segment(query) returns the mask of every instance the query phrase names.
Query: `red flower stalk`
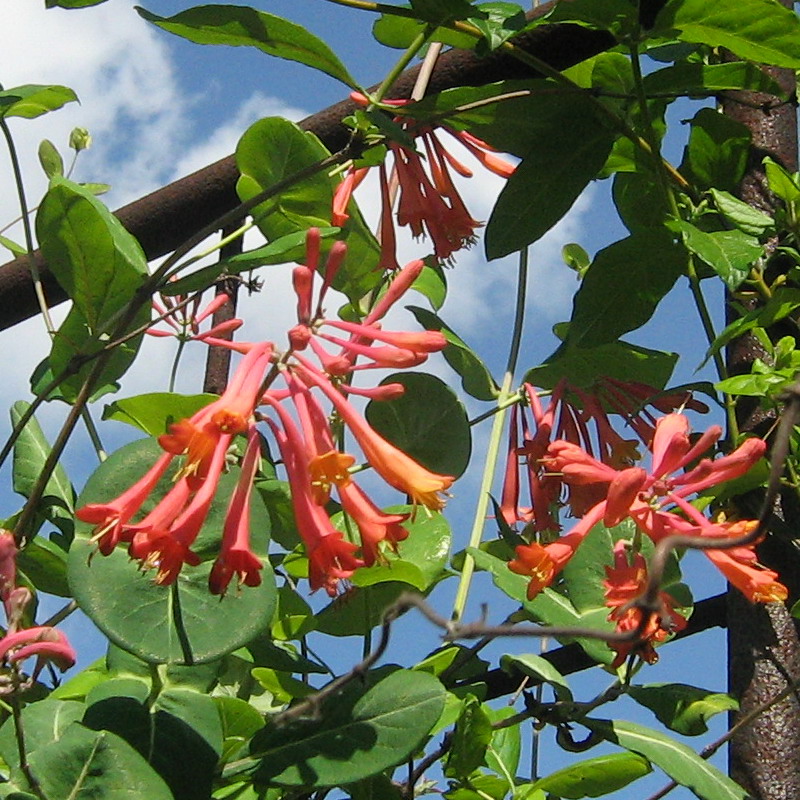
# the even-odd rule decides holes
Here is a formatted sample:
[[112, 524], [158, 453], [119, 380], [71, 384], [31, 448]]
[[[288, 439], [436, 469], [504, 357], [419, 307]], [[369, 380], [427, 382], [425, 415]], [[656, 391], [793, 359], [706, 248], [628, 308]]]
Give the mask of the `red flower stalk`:
[[246, 432], [254, 409], [259, 399], [260, 388], [272, 356], [272, 345], [268, 341], [251, 346], [238, 366], [230, 383], [221, 397], [202, 409], [193, 416], [170, 426], [169, 433], [159, 437], [159, 443], [164, 450], [174, 455], [186, 454], [185, 463], [178, 475], [188, 477], [191, 490], [198, 490], [206, 479], [211, 461], [220, 445], [221, 436], [234, 435]]
[[76, 655], [63, 632], [51, 627], [34, 627], [9, 634], [0, 639], [0, 661], [10, 664], [18, 664], [31, 657], [36, 656], [37, 660], [29, 682], [35, 681], [45, 664], [52, 663], [63, 672], [75, 665]]
[[98, 550], [104, 555], [110, 554], [122, 539], [124, 526], [134, 517], [166, 471], [174, 456], [167, 453], [162, 455], [145, 475], [114, 500], [108, 503], [98, 503], [88, 504], [76, 510], [76, 517], [83, 522], [93, 523], [95, 527], [90, 541], [98, 544]]
[[[524, 410], [514, 417], [509, 433], [508, 459], [501, 506], [504, 518], [510, 526], [517, 522], [532, 523], [537, 531], [557, 531], [559, 526], [554, 513], [563, 490], [567, 490], [567, 502], [573, 516], [580, 517], [607, 496], [602, 482], [577, 479], [567, 480], [554, 469], [546, 457], [551, 440], [559, 440], [575, 447], [575, 453], [605, 467], [605, 473], [611, 478], [617, 470], [632, 466], [638, 456], [638, 447], [651, 443], [655, 430], [655, 419], [645, 407], [653, 396], [653, 406], [673, 408], [682, 405], [698, 410], [707, 410], [706, 406], [681, 393], [659, 394], [658, 390], [635, 382], [627, 383], [605, 378], [598, 381], [591, 392], [567, 385], [563, 379], [555, 388], [545, 409], [535, 389], [529, 385], [524, 386], [533, 421], [529, 423]], [[520, 507], [519, 456], [526, 460], [531, 507]], [[615, 430], [610, 413], [618, 414], [638, 435], [628, 440]]]
[[[638, 467], [616, 470], [592, 457], [577, 445], [564, 441], [556, 441], [549, 446], [545, 460], [549, 469], [560, 474], [569, 486], [594, 486], [604, 497], [590, 508], [568, 534], [544, 549], [549, 550], [561, 546], [574, 551], [593, 525], [601, 521], [607, 527], [613, 527], [630, 515], [640, 529], [656, 541], [669, 534], [686, 532], [679, 516], [661, 509], [671, 503], [690, 513], [693, 525], [705, 524], [705, 518], [684, 500], [686, 496], [742, 475], [764, 454], [766, 446], [762, 440], [747, 439], [734, 453], [716, 460], [703, 459], [697, 467], [676, 475], [672, 473], [687, 466], [709, 448], [719, 438], [721, 431], [718, 426], [712, 426], [693, 444], [689, 441], [689, 421], [681, 414], [670, 414], [658, 420], [652, 446], [652, 473]], [[763, 592], [764, 596], [777, 593], [771, 589]], [[558, 573], [558, 564], [553, 574]]]
[[162, 295], [163, 305], [156, 301], [152, 301], [153, 309], [172, 330], [165, 330], [154, 327], [147, 329], [146, 334], [157, 337], [175, 337], [182, 341], [204, 341], [208, 343], [214, 343], [219, 336], [236, 330], [243, 325], [243, 320], [236, 318], [225, 321], [203, 332], [200, 331], [200, 326], [205, 320], [231, 300], [225, 293], [215, 296], [201, 312], [199, 308], [203, 292], [199, 292], [188, 305], [180, 305], [186, 298]]

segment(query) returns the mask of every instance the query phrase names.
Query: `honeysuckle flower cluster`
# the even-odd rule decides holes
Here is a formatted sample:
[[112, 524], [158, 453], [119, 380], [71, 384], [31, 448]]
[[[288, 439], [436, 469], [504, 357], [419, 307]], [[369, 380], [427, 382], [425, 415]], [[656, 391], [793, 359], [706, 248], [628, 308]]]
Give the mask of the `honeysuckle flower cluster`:
[[[517, 558], [508, 563], [512, 571], [530, 576], [527, 594], [532, 600], [562, 570], [593, 526], [600, 523], [610, 528], [629, 518], [655, 542], [674, 534], [726, 538], [737, 537], [754, 529], [755, 521], [710, 521], [687, 500], [690, 496], [745, 474], [765, 454], [766, 444], [760, 439], [748, 438], [731, 454], [713, 460], [703, 457], [722, 435], [720, 426], [712, 426], [692, 443], [689, 421], [682, 413], [671, 413], [657, 420], [650, 448], [652, 455], [650, 471], [635, 465], [616, 468], [597, 459], [573, 442], [558, 439], [548, 444], [541, 458], [544, 470], [560, 478], [570, 489], [591, 487], [597, 500], [568, 532], [549, 544], [531, 543], [517, 547]], [[778, 602], [787, 599], [787, 590], [777, 579], [777, 573], [758, 565], [752, 546], [726, 550], [702, 550], [728, 580], [754, 602]]]
[[620, 540], [614, 546], [614, 566], [605, 568], [606, 578], [603, 582], [607, 606], [612, 609], [608, 619], [616, 622], [616, 631], [626, 633], [641, 630], [637, 641], [610, 643], [618, 653], [611, 665], [614, 669], [620, 666], [634, 653], [650, 664], [657, 662], [658, 657], [653, 644], [663, 642], [671, 635], [686, 628], [687, 619], [674, 609], [675, 601], [667, 592], [659, 592], [660, 611], [649, 616], [642, 627], [643, 611], [632, 603], [641, 595], [647, 585], [647, 565], [642, 553], [629, 554], [628, 542]]
[[[451, 169], [463, 177], [472, 177], [473, 171], [449, 152], [430, 125], [415, 126], [406, 118], [398, 117], [396, 121], [421, 142], [424, 154], [392, 140], [387, 140], [387, 148], [392, 157], [393, 169], [389, 171], [384, 161], [378, 166], [381, 191], [381, 216], [380, 220], [381, 268], [399, 270], [396, 252], [396, 236], [392, 214], [396, 208], [397, 224], [402, 227], [408, 226], [416, 239], [427, 234], [431, 240], [436, 258], [444, 262], [449, 261], [455, 252], [474, 243], [476, 229], [482, 224], [472, 217], [454, 183]], [[489, 145], [469, 133], [457, 130], [441, 124], [437, 128], [460, 142], [487, 170], [507, 179], [516, 168], [497, 155]], [[369, 167], [351, 169], [335, 193], [332, 223], [341, 226], [348, 217], [346, 210], [353, 192], [367, 175]], [[369, 100], [359, 92], [350, 96], [361, 105], [368, 106]], [[406, 106], [410, 100], [386, 101], [393, 106]]]
[[[564, 379], [554, 388], [546, 408], [534, 387], [529, 384], [523, 386], [527, 408], [513, 407], [508, 442], [507, 460], [500, 506], [503, 519], [512, 526], [519, 522], [530, 524], [535, 531], [554, 534], [560, 530], [558, 511], [564, 491], [573, 516], [580, 517], [604, 497], [601, 484], [569, 482], [559, 473], [549, 469], [545, 457], [552, 442], [558, 440], [569, 442], [613, 469], [632, 465], [639, 456], [641, 447], [646, 448], [653, 439], [656, 418], [649, 407], [666, 414], [680, 407], [703, 413], [709, 408], [686, 392], [659, 393], [655, 388], [636, 382], [623, 382], [613, 378], [602, 378], [588, 391], [569, 385]], [[520, 507], [521, 484], [520, 460], [524, 462], [530, 506]], [[632, 436], [626, 439], [615, 428], [610, 417], [612, 413], [624, 421]]]
[[[251, 551], [249, 533], [250, 497], [260, 457], [259, 422], [264, 420], [276, 439], [291, 489], [296, 522], [309, 558], [309, 580], [312, 590], [323, 588], [333, 596], [356, 569], [382, 560], [381, 542], [393, 547], [407, 537], [406, 514], [385, 514], [351, 478], [357, 457], [343, 451], [331, 425], [329, 407], [351, 433], [366, 461], [387, 483], [428, 509], [440, 510], [454, 478], [429, 471], [378, 434], [348, 400], [347, 394], [361, 394], [380, 401], [398, 396], [404, 389], [398, 384], [356, 390], [350, 383], [357, 372], [374, 368], [415, 366], [447, 344], [442, 333], [384, 331], [380, 321], [420, 274], [423, 262], [415, 261], [396, 274], [380, 300], [360, 324], [326, 317], [323, 300], [347, 252], [344, 243], [334, 243], [326, 260], [322, 287], [314, 305], [313, 287], [320, 260], [320, 232], [314, 228], [308, 233], [306, 263], [293, 271], [298, 323], [288, 332], [289, 348], [280, 353], [272, 342], [213, 342], [244, 354], [223, 395], [191, 417], [173, 424], [157, 441], [165, 452], [140, 479], [111, 502], [86, 504], [76, 512], [77, 518], [94, 526], [92, 540], [105, 556], [122, 543], [143, 569], [155, 569], [155, 582], [166, 586], [176, 580], [184, 564], [197, 567], [201, 558], [191, 549], [207, 517], [235, 437], [247, 437], [239, 480], [228, 504], [220, 550], [209, 575], [209, 589], [223, 595], [235, 575], [240, 585], [259, 586], [262, 561]], [[348, 540], [332, 524], [325, 508], [334, 486], [342, 506], [360, 532], [360, 544]], [[140, 516], [146, 500], [168, 472], [173, 485], [149, 513]], [[286, 388], [266, 384], [278, 376]]]
[[[45, 666], [50, 663], [63, 672], [75, 664], [76, 654], [62, 631], [49, 626], [22, 627], [24, 613], [33, 596], [27, 587], [17, 585], [16, 564], [17, 549], [13, 535], [8, 531], [0, 529], [0, 595], [6, 615], [6, 634], [0, 640], [0, 663], [7, 672], [0, 676], [0, 695], [31, 687]], [[27, 678], [21, 681], [10, 674], [10, 668], [19, 667], [25, 660], [36, 657], [33, 670]]]

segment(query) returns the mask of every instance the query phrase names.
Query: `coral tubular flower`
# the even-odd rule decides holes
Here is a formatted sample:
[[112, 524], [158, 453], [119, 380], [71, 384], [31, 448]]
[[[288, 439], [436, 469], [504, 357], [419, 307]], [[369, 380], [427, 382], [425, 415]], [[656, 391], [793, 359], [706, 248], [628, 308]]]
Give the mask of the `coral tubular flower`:
[[[636, 631], [641, 627], [643, 610], [631, 605], [644, 590], [647, 582], [647, 565], [641, 553], [634, 555], [632, 564], [628, 562], [627, 542], [619, 540], [614, 547], [614, 567], [605, 567], [606, 579], [602, 582], [605, 588], [606, 604], [612, 610], [608, 618], [616, 623], [617, 632], [624, 633]], [[640, 641], [611, 643], [617, 654], [612, 664], [613, 669], [621, 666], [633, 652], [651, 665], [659, 659], [652, 643], [663, 642], [672, 634], [684, 628], [688, 621], [674, 610], [674, 600], [665, 592], [659, 592], [661, 611], [657, 614], [652, 614], [640, 632]]]
[[247, 448], [242, 463], [240, 477], [228, 507], [223, 531], [221, 550], [212, 567], [209, 577], [209, 589], [212, 594], [224, 595], [234, 574], [238, 577], [239, 585], [243, 584], [253, 587], [261, 585], [260, 570], [264, 568], [261, 561], [250, 548], [250, 502], [253, 483], [258, 466], [260, 452], [260, 440], [254, 425], [249, 431]]
[[261, 384], [272, 357], [272, 345], [268, 342], [263, 342], [250, 347], [237, 368], [230, 383], [221, 397], [192, 416], [170, 426], [169, 433], [159, 437], [159, 443], [164, 450], [174, 455], [185, 455], [185, 464], [178, 475], [188, 477], [192, 490], [199, 490], [208, 475], [210, 462], [219, 446], [220, 437], [243, 433], [248, 430], [249, 420], [258, 401]]
[[76, 517], [83, 522], [91, 523], [95, 525], [91, 541], [97, 543], [99, 551], [104, 555], [110, 554], [122, 539], [123, 528], [139, 510], [165, 472], [174, 457], [168, 453], [161, 456], [146, 474], [118, 497], [109, 503], [94, 503], [85, 505], [76, 510]]
[[265, 401], [278, 413], [282, 429], [272, 419], [267, 420], [275, 436], [286, 470], [292, 494], [294, 513], [298, 531], [305, 545], [309, 561], [309, 581], [312, 591], [323, 587], [330, 596], [336, 596], [341, 581], [350, 578], [355, 570], [364, 565], [364, 561], [356, 557], [357, 545], [344, 540], [340, 531], [334, 529], [323, 508], [314, 502], [308, 478], [308, 465], [304, 446], [300, 432], [287, 412], [272, 397], [266, 396]]
[[414, 504], [421, 504], [432, 510], [439, 511], [444, 507], [444, 501], [440, 495], [449, 489], [456, 478], [431, 472], [379, 435], [355, 409], [323, 378], [318, 376], [309, 370], [303, 369], [301, 373], [305, 382], [319, 387], [331, 402], [356, 439], [368, 462], [388, 484], [410, 496]]
[[343, 509], [355, 522], [359, 530], [362, 555], [365, 566], [371, 566], [382, 558], [378, 547], [381, 541], [386, 541], [391, 548], [395, 550], [398, 542], [405, 540], [408, 536], [408, 531], [401, 525], [411, 515], [407, 514], [387, 514], [380, 510], [354, 482], [338, 488]]
[[[409, 134], [420, 139], [424, 155], [395, 141], [387, 141], [387, 150], [392, 155], [393, 171], [390, 179], [385, 163], [379, 166], [382, 211], [380, 224], [381, 268], [393, 270], [398, 268], [396, 253], [396, 237], [391, 217], [395, 203], [392, 186], [396, 183], [399, 195], [396, 200], [397, 225], [408, 226], [415, 238], [427, 234], [432, 241], [435, 257], [446, 262], [457, 251], [474, 243], [476, 229], [482, 224], [472, 218], [453, 182], [451, 169], [464, 177], [472, 177], [472, 171], [458, 160], [443, 144], [429, 125], [416, 127], [400, 116], [395, 121], [405, 125]], [[507, 179], [513, 173], [515, 167], [495, 154], [491, 147], [471, 134], [444, 127], [446, 132], [461, 143], [485, 168], [497, 175]], [[333, 221], [340, 226], [348, 219], [346, 209], [353, 191], [364, 178], [365, 170], [352, 168], [334, 194]], [[358, 104], [367, 105], [369, 100], [358, 92], [350, 95]], [[394, 105], [408, 105], [407, 100]]]
[[35, 627], [17, 631], [0, 639], [0, 660], [12, 664], [20, 663], [28, 658], [36, 656], [37, 660], [30, 681], [35, 681], [45, 664], [51, 663], [58, 667], [62, 672], [74, 666], [76, 659], [76, 654], [63, 633], [52, 627]]
[[537, 543], [516, 546], [516, 558], [508, 562], [508, 567], [511, 571], [531, 578], [527, 588], [527, 599], [532, 600], [545, 588], [550, 585], [555, 575], [555, 565], [546, 548]]

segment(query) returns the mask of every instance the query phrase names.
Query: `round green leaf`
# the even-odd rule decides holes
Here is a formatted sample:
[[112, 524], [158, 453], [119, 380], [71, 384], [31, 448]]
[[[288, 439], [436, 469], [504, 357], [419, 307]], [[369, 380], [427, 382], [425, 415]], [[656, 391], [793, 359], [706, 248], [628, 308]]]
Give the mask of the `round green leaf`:
[[451, 389], [437, 377], [424, 373], [396, 373], [386, 377], [381, 384], [400, 383], [405, 387], [405, 394], [394, 400], [368, 403], [366, 410], [366, 418], [376, 431], [428, 469], [438, 473], [458, 477], [463, 473], [468, 465], [471, 452], [471, 433], [465, 409]]
[[[261, 586], [230, 590], [222, 601], [209, 593], [208, 576], [217, 551], [229, 499], [237, 480], [239, 470], [233, 469], [222, 478], [207, 519], [193, 548], [204, 561], [197, 567], [184, 567], [174, 587], [157, 586], [150, 576], [138, 572], [122, 547], [118, 548], [107, 557], [92, 556], [91, 525], [78, 523], [76, 539], [70, 552], [68, 578], [75, 597], [84, 611], [114, 643], [150, 663], [202, 663], [212, 660], [245, 644], [270, 626], [275, 600], [275, 586], [271, 569], [265, 558]], [[143, 475], [161, 451], [154, 440], [144, 439], [127, 445], [109, 457], [90, 478], [77, 504], [109, 501]], [[269, 528], [269, 516], [258, 496], [254, 493], [251, 506], [251, 525], [254, 551], [265, 557]], [[157, 486], [144, 512], [150, 509], [170, 486], [166, 478]]]

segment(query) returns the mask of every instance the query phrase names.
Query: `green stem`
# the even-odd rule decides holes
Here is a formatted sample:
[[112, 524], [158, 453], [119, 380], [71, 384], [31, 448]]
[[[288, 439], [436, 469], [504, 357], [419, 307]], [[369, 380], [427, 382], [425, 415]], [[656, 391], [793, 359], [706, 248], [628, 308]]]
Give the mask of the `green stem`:
[[175, 391], [175, 385], [180, 361], [185, 344], [185, 340], [179, 338], [178, 347], [173, 362], [170, 373], [169, 384], [168, 391], [171, 393]]
[[371, 98], [374, 102], [381, 102], [399, 76], [416, 56], [419, 51], [426, 43], [432, 32], [431, 26], [427, 25], [414, 39], [402, 56], [382, 81], [377, 91]]
[[48, 331], [52, 335], [54, 327], [45, 296], [37, 264], [32, 257], [35, 248], [30, 222], [21, 169], [15, 144], [11, 132], [5, 119], [0, 116], [0, 127], [6, 140], [13, 172], [20, 208], [26, 247], [28, 254], [28, 263], [38, 304]]
[[81, 415], [92, 445], [100, 462], [106, 461], [107, 453], [104, 448], [97, 429], [88, 407], [82, 409]]
[[[520, 348], [524, 318], [528, 265], [528, 247], [520, 251], [518, 273], [516, 305], [513, 332], [506, 369], [497, 403], [499, 409], [494, 418], [489, 440], [480, 489], [468, 547], [477, 548], [480, 544], [487, 514], [491, 487], [501, 446], [502, 435], [507, 409], [506, 403], [510, 396]], [[467, 552], [465, 559], [454, 603], [452, 618], [458, 622], [463, 615], [475, 565], [473, 557]]]

